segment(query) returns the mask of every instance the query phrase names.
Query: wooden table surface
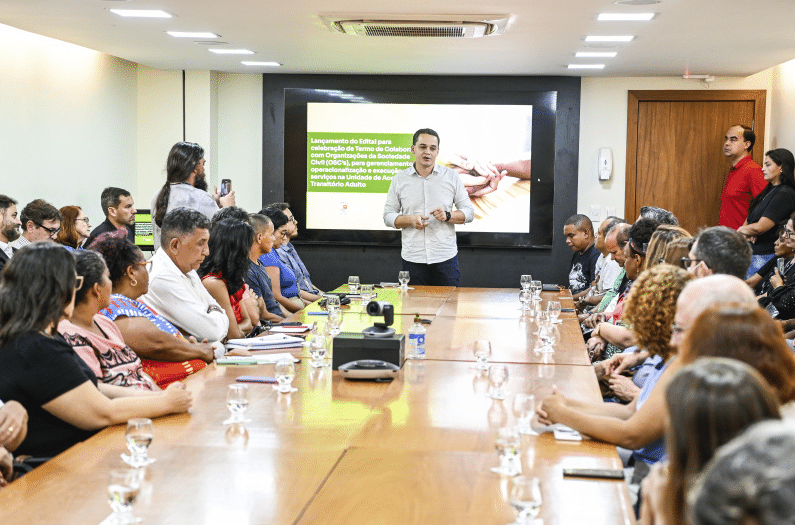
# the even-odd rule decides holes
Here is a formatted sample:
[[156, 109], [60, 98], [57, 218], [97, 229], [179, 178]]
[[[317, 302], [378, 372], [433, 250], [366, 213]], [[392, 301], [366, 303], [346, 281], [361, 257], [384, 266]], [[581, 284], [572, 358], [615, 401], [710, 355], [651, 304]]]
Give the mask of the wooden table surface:
[[[156, 419], [150, 455], [158, 460], [148, 468], [145, 483], [134, 510], [147, 523], [335, 524], [478, 523], [508, 524], [514, 517], [507, 498], [509, 480], [488, 470], [499, 462], [493, 446], [497, 427], [515, 424], [509, 398], [502, 401], [487, 397], [487, 375], [471, 368], [473, 339], [491, 339], [494, 349], [491, 361], [509, 363], [508, 393], [531, 392], [539, 401], [555, 385], [569, 397], [599, 400], [599, 391], [573, 314], [564, 314], [555, 354], [545, 362], [533, 350], [533, 320], [520, 315], [474, 318], [478, 308], [469, 295], [491, 304], [480, 309], [508, 313], [510, 296], [518, 309], [517, 290], [427, 289], [398, 293], [404, 306], [430, 298], [441, 299], [428, 330], [427, 360], [407, 362], [393, 383], [347, 382], [329, 368], [311, 368], [306, 358], [298, 366], [294, 394], [280, 394], [267, 384], [249, 384], [250, 401], [245, 428], [222, 425], [228, 414], [225, 401], [226, 388], [240, 375], [273, 376], [273, 365], [245, 366], [210, 366], [185, 381], [195, 400], [190, 413]], [[123, 425], [117, 425], [74, 447], [0, 491], [0, 523], [95, 524], [109, 515], [106, 493], [108, 470], [125, 466], [118, 457], [125, 451]], [[621, 464], [614, 447], [592, 441], [556, 442], [549, 433], [539, 436], [523, 435], [523, 473], [541, 477], [544, 500], [541, 513], [545, 525], [574, 523], [635, 524], [625, 482], [563, 479], [563, 467], [619, 468]], [[345, 314], [345, 330], [371, 325], [372, 319], [357, 312]], [[396, 315], [397, 331], [406, 332], [412, 323], [408, 315]], [[457, 317], [443, 315], [453, 309], [467, 314]], [[545, 301], [558, 295], [544, 293]]]

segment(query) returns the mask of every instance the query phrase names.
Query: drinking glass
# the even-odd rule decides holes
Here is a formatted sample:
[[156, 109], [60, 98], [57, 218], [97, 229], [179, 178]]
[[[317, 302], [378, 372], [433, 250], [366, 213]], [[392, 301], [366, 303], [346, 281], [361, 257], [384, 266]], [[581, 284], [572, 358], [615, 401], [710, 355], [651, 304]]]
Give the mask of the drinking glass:
[[373, 289], [374, 289], [372, 284], [361, 284], [360, 288], [361, 302], [362, 310], [365, 311], [368, 303], [373, 299]]
[[520, 280], [521, 289], [524, 291], [525, 290], [529, 290], [532, 279], [532, 275], [524, 274], [526, 275], [521, 275]]
[[489, 367], [489, 378], [491, 389], [489, 396], [495, 399], [504, 399], [508, 396], [503, 389], [504, 386], [507, 382], [509, 376], [507, 366], [502, 364], [494, 364]]
[[243, 417], [249, 405], [249, 393], [248, 386], [243, 384], [231, 384], [228, 386], [226, 399], [228, 408], [231, 414], [229, 419], [222, 424], [234, 424], [249, 421]]
[[473, 353], [477, 359], [477, 363], [470, 367], [479, 370], [488, 370], [489, 368], [487, 363], [491, 353], [491, 346], [489, 340], [475, 340], [473, 347]]
[[351, 294], [356, 294], [359, 288], [360, 281], [358, 276], [349, 276], [348, 280], [348, 284], [349, 288]]
[[139, 493], [144, 473], [143, 469], [132, 468], [130, 469], [115, 469], [110, 471], [108, 488], [108, 501], [112, 511], [112, 518], [111, 523], [121, 525], [139, 523], [143, 520], [134, 516], [132, 508], [133, 503]]
[[517, 515], [516, 521], [512, 525], [532, 525], [539, 513], [542, 504], [541, 485], [540, 480], [535, 477], [518, 476], [512, 480], [510, 492], [510, 503]]
[[399, 283], [400, 281], [400, 286], [401, 290], [407, 290], [409, 281], [410, 281], [410, 273], [407, 271], [400, 271], [398, 277]]
[[491, 471], [502, 475], [511, 476], [515, 476], [521, 473], [521, 436], [518, 430], [514, 427], [503, 427], [498, 429], [495, 442], [495, 446], [500, 462], [500, 466], [491, 468]]
[[341, 304], [340, 303], [340, 297], [334, 294], [326, 295], [326, 307], [329, 312], [336, 309], [336, 310], [340, 309]]
[[536, 322], [538, 329], [534, 333], [534, 335], [540, 335], [540, 327], [543, 325], [549, 324], [549, 312], [545, 310], [538, 308], [536, 312]]
[[153, 429], [151, 419], [143, 418], [137, 418], [128, 420], [125, 436], [126, 444], [131, 455], [122, 454], [121, 456], [124, 462], [135, 468], [143, 467], [156, 461], [148, 457], [147, 451], [153, 439]]
[[562, 322], [559, 318], [561, 311], [561, 305], [559, 301], [549, 301], [547, 305], [547, 310], [549, 317], [550, 323], [554, 324]]
[[337, 308], [328, 311], [328, 322], [329, 332], [332, 336], [336, 335], [340, 333], [343, 319], [343, 313], [341, 309]]
[[527, 311], [531, 309], [530, 305], [532, 301], [532, 293], [528, 290], [523, 289], [520, 293], [520, 301], [521, 305], [520, 309], [523, 311]]
[[540, 294], [542, 289], [542, 285], [541, 281], [537, 280], [533, 280], [530, 284], [530, 289], [536, 299], [540, 299]]
[[291, 384], [295, 376], [295, 365], [292, 357], [288, 358], [285, 357], [278, 360], [275, 366], [275, 375], [278, 382], [278, 386], [277, 388], [280, 393], [290, 393], [298, 390], [293, 388]]
[[525, 434], [534, 434], [531, 428], [530, 422], [535, 410], [535, 399], [534, 395], [522, 393], [516, 393], [513, 399], [512, 409], [515, 417], [517, 418], [517, 427], [520, 433]]
[[310, 365], [314, 368], [318, 368], [326, 366], [324, 359], [326, 352], [326, 347], [327, 341], [326, 336], [321, 333], [316, 333], [310, 343], [310, 354], [312, 359]]
[[543, 345], [539, 350], [540, 352], [549, 353], [555, 352], [553, 346], [556, 340], [555, 326], [548, 322], [540, 325], [539, 328], [539, 339], [542, 341]]

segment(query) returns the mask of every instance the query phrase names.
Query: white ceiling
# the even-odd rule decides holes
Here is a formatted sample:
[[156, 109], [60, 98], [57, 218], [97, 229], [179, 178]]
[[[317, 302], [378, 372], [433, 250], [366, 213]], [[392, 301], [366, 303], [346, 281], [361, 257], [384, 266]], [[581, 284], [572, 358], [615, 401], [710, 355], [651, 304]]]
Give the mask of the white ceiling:
[[[1, 0], [0, 23], [75, 44], [159, 69], [211, 70], [233, 72], [512, 75], [660, 76], [704, 73], [721, 76], [746, 76], [795, 58], [795, 0], [661, 0], [657, 5], [617, 5], [611, 0], [466, 0], [404, 1], [350, 0], [344, 3], [325, 0], [298, 0], [278, 2], [267, 0]], [[357, 37], [329, 32], [318, 16], [327, 13], [411, 15], [422, 14], [509, 14], [512, 20], [503, 35], [472, 39]], [[215, 32], [232, 48], [247, 48], [257, 53], [246, 57], [211, 54], [205, 46], [168, 36], [166, 30]], [[617, 46], [618, 57], [610, 59], [574, 59], [575, 51], [600, 50], [587, 47], [583, 39], [587, 35], [632, 34], [635, 41]], [[109, 13], [108, 8], [164, 9], [176, 16], [170, 19], [128, 19]], [[600, 22], [595, 19], [599, 12], [658, 12], [652, 22]], [[607, 64], [602, 71], [566, 70], [566, 64], [596, 62]], [[241, 60], [276, 61], [284, 65], [280, 68], [253, 68], [241, 65]]]

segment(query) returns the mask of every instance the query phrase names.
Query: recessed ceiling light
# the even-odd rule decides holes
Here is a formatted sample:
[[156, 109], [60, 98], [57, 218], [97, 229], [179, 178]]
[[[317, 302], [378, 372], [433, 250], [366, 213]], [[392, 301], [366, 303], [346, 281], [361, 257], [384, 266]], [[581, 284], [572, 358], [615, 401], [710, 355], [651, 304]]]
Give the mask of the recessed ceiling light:
[[585, 41], [588, 42], [628, 42], [633, 40], [634, 36], [628, 35], [622, 36], [586, 36]]
[[602, 13], [598, 15], [597, 21], [648, 21], [655, 17], [655, 13]]
[[157, 18], [170, 18], [173, 16], [165, 11], [159, 10], [126, 9], [110, 9], [110, 12], [123, 17]]
[[602, 69], [606, 66], [603, 64], [568, 64], [568, 69]]
[[661, 0], [614, 0], [613, 4], [622, 5], [632, 5], [636, 6], [643, 5], [648, 5], [659, 4]]
[[173, 37], [178, 38], [187, 38], [208, 39], [212, 39], [219, 38], [219, 35], [211, 32], [190, 32], [170, 31], [166, 31], [167, 34]]
[[254, 52], [246, 49], [226, 49], [220, 48], [222, 49], [209, 49], [209, 51], [218, 54], [242, 54], [246, 55], [250, 54], [254, 54]]
[[612, 58], [616, 56], [618, 52], [577, 52], [574, 57], [581, 58]]
[[249, 66], [258, 66], [273, 67], [277, 67], [281, 66], [281, 64], [277, 62], [267, 62], [244, 61], [240, 62], [244, 65]]

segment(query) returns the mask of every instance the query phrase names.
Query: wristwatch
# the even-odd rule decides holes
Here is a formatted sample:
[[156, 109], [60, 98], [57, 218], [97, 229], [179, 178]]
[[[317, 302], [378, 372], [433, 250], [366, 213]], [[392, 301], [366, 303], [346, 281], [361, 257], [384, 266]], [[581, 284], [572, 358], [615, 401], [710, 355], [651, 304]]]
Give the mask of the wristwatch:
[[445, 210], [446, 216], [445, 222], [449, 222], [451, 218], [451, 212]]

